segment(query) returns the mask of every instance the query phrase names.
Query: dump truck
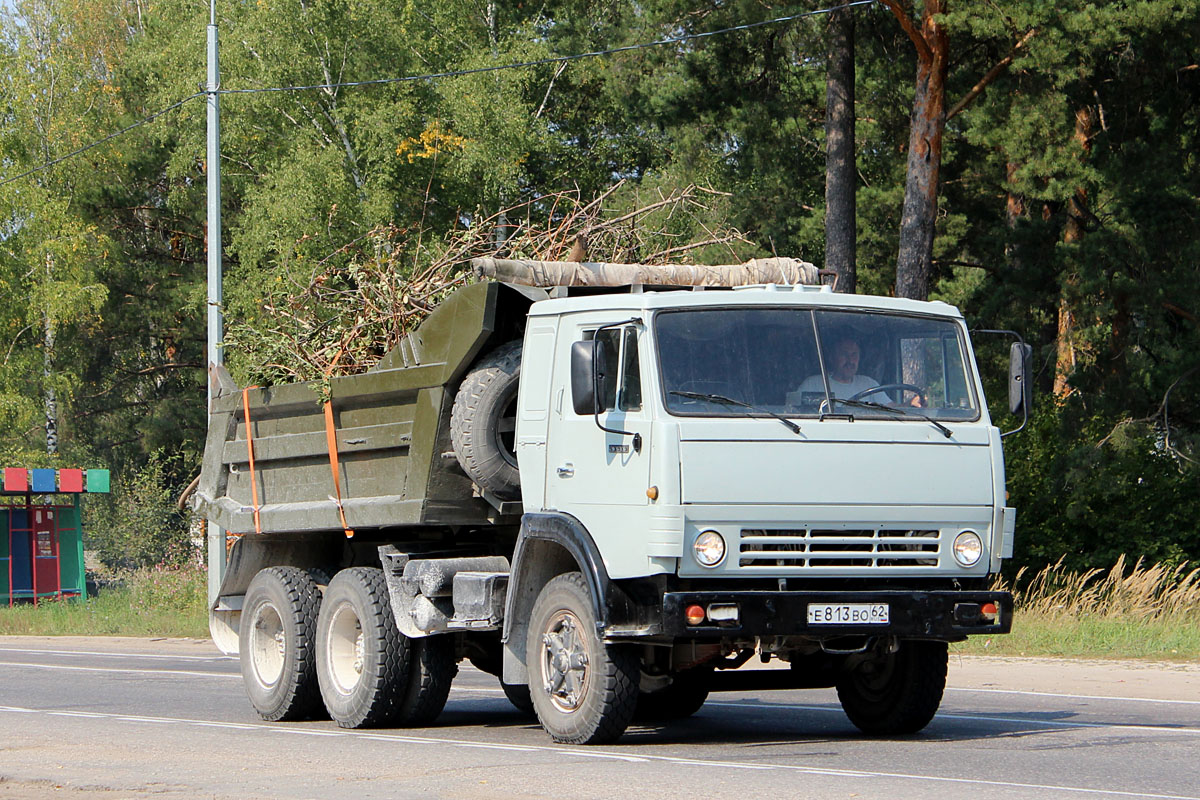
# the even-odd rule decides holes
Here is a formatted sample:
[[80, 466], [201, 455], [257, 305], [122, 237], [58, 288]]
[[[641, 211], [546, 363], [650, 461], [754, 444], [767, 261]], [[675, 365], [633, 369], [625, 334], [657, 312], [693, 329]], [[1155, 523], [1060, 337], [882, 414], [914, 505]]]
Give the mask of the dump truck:
[[[602, 269], [594, 265], [536, 265], [514, 275], [540, 287], [486, 279], [457, 289], [370, 371], [316, 382], [243, 389], [220, 367], [212, 368], [212, 401], [203, 468], [191, 502], [232, 543], [219, 570], [209, 619], [215, 643], [238, 656], [251, 705], [267, 721], [330, 717], [341, 727], [424, 725], [439, 716], [462, 660], [496, 676], [513, 706], [536, 717], [554, 741], [577, 744], [614, 742], [636, 718], [665, 721], [693, 715], [714, 691], [834, 687], [849, 721], [870, 736], [914, 733], [931, 722], [944, 692], [948, 643], [1011, 630], [1013, 597], [991, 587], [1014, 541], [1015, 511], [1006, 502], [1002, 433], [990, 418], [967, 327], [959, 311], [946, 303], [833, 293], [810, 268], [773, 273], [774, 263], [735, 277]], [[1015, 344], [1010, 367], [1010, 412], [1028, 408], [1028, 346]], [[482, 261], [476, 269], [512, 281], [502, 262]]]

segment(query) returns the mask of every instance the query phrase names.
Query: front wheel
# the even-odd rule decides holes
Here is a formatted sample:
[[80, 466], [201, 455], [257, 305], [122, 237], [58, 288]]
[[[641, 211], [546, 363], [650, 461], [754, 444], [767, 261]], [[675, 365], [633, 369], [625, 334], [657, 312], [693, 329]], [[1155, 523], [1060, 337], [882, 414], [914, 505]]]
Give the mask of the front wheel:
[[933, 718], [940, 704], [947, 676], [948, 652], [946, 642], [924, 641], [907, 641], [901, 643], [897, 651], [863, 663], [837, 680], [836, 689], [843, 709], [850, 721], [864, 733], [883, 736], [912, 734], [922, 730]]
[[543, 727], [556, 742], [575, 744], [595, 744], [612, 742], [621, 736], [631, 721], [638, 700], [639, 662], [636, 652], [625, 647], [605, 645], [598, 635], [589, 591], [581, 573], [573, 572], [556, 576], [543, 588], [534, 605], [529, 624], [526, 652], [530, 694], [534, 709]]

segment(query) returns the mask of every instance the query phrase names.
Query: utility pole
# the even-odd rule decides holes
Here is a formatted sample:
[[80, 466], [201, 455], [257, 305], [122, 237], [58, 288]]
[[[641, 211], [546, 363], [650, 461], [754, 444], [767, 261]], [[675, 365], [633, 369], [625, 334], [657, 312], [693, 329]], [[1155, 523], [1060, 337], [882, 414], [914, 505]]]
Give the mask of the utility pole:
[[[210, 0], [210, 19], [207, 29], [207, 163], [207, 359], [209, 370], [223, 363], [222, 268], [220, 149], [218, 35], [215, 10], [217, 0]], [[224, 530], [210, 522], [207, 527], [208, 598], [211, 605], [217, 598], [225, 570], [225, 539]], [[207, 381], [207, 410], [211, 411], [213, 387], [210, 375]]]

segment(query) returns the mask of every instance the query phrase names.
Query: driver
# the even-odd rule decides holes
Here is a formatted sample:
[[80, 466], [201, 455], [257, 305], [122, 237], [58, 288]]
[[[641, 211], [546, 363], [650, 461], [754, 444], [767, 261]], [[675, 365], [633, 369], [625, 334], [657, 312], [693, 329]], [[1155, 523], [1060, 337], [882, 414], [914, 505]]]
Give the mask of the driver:
[[[835, 340], [831, 353], [831, 359], [828, 365], [830, 390], [836, 399], [849, 399], [880, 384], [869, 376], [858, 374], [858, 368], [861, 352], [860, 346], [855, 339], [847, 335]], [[807, 393], [819, 393], [823, 398], [825, 391], [825, 386], [820, 373], [805, 378], [796, 392], [789, 393], [787, 399], [789, 403], [798, 403]]]

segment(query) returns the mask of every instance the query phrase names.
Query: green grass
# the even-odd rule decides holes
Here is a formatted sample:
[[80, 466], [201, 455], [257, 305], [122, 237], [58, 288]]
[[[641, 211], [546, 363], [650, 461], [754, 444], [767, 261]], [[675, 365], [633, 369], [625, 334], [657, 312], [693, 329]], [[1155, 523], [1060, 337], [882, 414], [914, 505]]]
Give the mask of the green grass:
[[42, 601], [37, 606], [23, 604], [10, 608], [0, 606], [0, 635], [104, 635], [207, 638], [206, 577], [202, 569], [192, 567], [179, 569], [155, 568], [134, 571], [124, 575], [120, 586], [100, 590], [98, 596], [86, 600]]
[[1009, 586], [1003, 581], [996, 588], [1013, 590], [1016, 606], [1012, 633], [1004, 636], [974, 638], [954, 647], [955, 653], [980, 654], [1195, 661], [1200, 658], [1200, 570], [1185, 563], [1174, 566], [1161, 565], [1145, 566], [1140, 560], [1129, 568], [1123, 556], [1109, 571], [1066, 572], [1058, 563], [1031, 574], [1022, 569]]
[[[1107, 572], [1068, 573], [1056, 564], [1030, 576], [1019, 574], [1010, 586], [1018, 603], [1011, 635], [974, 638], [952, 646], [952, 652], [970, 655], [1025, 656], [1200, 661], [1200, 570], [1136, 565], [1129, 569], [1122, 561]], [[87, 601], [50, 602], [0, 609], [0, 635], [113, 635], [207, 638], [206, 577], [201, 568], [168, 569], [159, 567], [127, 573], [120, 587], [105, 590]]]
[[993, 637], [978, 636], [951, 646], [951, 652], [968, 655], [1022, 656], [1111, 659], [1136, 659], [1170, 661], [1200, 661], [1200, 623], [1181, 619], [1159, 620], [1112, 618], [1070, 618], [1045, 616], [1034, 612], [1023, 614], [1019, 608], [1015, 614], [1012, 633]]

